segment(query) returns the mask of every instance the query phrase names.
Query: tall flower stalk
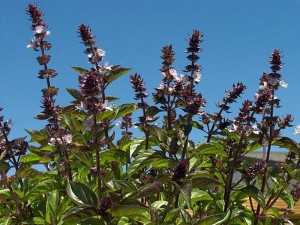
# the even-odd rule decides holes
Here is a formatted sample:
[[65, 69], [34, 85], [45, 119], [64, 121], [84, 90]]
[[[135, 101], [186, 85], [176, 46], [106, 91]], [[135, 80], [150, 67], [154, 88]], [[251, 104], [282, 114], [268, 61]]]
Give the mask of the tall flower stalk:
[[200, 58], [197, 54], [203, 50], [200, 47], [200, 45], [203, 41], [203, 35], [199, 30], [194, 30], [192, 34], [189, 39], [189, 46], [186, 50], [187, 55], [188, 54], [187, 58], [191, 63], [185, 67], [184, 73], [185, 72], [191, 73], [188, 77], [188, 82], [183, 92], [181, 97], [183, 105], [184, 110], [186, 113], [186, 140], [182, 151], [181, 160], [186, 158], [187, 149], [189, 138], [189, 134], [192, 128], [192, 117], [200, 113], [200, 111], [205, 105], [206, 101], [201, 94], [196, 94], [195, 89], [195, 83], [199, 82], [201, 77], [200, 70], [201, 72], [201, 66], [196, 64]]
[[[286, 126], [289, 126], [292, 120], [289, 115], [284, 121], [280, 123], [278, 131], [275, 128], [279, 121], [274, 114], [275, 107], [279, 107], [279, 100], [275, 96], [275, 92], [282, 83], [282, 76], [279, 72], [281, 69], [283, 64], [281, 60], [281, 53], [279, 50], [275, 50], [271, 53], [270, 60], [271, 67], [272, 72], [268, 74], [263, 74], [261, 78], [260, 89], [256, 96], [256, 109], [257, 113], [262, 113], [263, 117], [263, 121], [261, 124], [262, 135], [264, 156], [264, 161], [268, 166], [269, 163], [272, 144], [275, 139], [279, 137], [281, 129]], [[266, 166], [264, 170], [263, 175], [261, 187], [261, 193], [265, 192], [268, 179], [268, 167]], [[258, 224], [259, 219], [261, 214], [261, 206], [259, 203], [256, 210], [254, 225]], [[279, 193], [277, 197], [274, 197], [277, 199], [281, 193], [285, 189], [282, 189]], [[269, 105], [269, 108], [265, 107]]]
[[[41, 52], [37, 59], [38, 64], [43, 67], [39, 72], [38, 79], [45, 79], [47, 87], [44, 89], [42, 89], [43, 97], [42, 102], [41, 100], [43, 111], [36, 117], [39, 119], [47, 119], [49, 123], [46, 128], [52, 136], [51, 138], [57, 138], [62, 140], [64, 134], [61, 134], [61, 128], [59, 124], [60, 122], [59, 113], [61, 112], [61, 108], [55, 104], [55, 97], [58, 92], [58, 88], [51, 85], [51, 79], [57, 76], [56, 70], [49, 67], [49, 63], [51, 59], [51, 55], [46, 53], [51, 49], [52, 45], [45, 39], [50, 35], [50, 31], [46, 29], [48, 28], [47, 24], [43, 21], [43, 14], [41, 10], [35, 5], [29, 4], [27, 9], [27, 13], [30, 17], [32, 24], [31, 29], [33, 30], [34, 34], [33, 38], [27, 46], [27, 48], [35, 50]], [[57, 147], [59, 156], [66, 159], [59, 163], [66, 164], [67, 172], [67, 176], [69, 180], [72, 180], [72, 174], [68, 150], [67, 150], [66, 146], [59, 144], [55, 146]], [[61, 175], [64, 176], [64, 172], [60, 172]]]
[[108, 66], [100, 66], [99, 62], [101, 61], [105, 55], [105, 51], [99, 48], [95, 44], [95, 40], [90, 28], [86, 25], [82, 24], [78, 27], [78, 33], [83, 43], [86, 47], [84, 52], [87, 56], [89, 61], [94, 67], [87, 71], [82, 75], [78, 77], [78, 79], [80, 86], [81, 92], [84, 98], [84, 102], [80, 103], [85, 106], [82, 108], [87, 111], [87, 115], [92, 117], [91, 119], [92, 123], [91, 127], [93, 134], [92, 148], [94, 152], [96, 160], [96, 172], [97, 181], [98, 189], [97, 187], [98, 198], [101, 199], [101, 189], [102, 183], [101, 179], [100, 162], [100, 148], [103, 147], [103, 143], [99, 138], [101, 131], [104, 131], [106, 140], [107, 139], [109, 138], [108, 131], [107, 127], [108, 125], [105, 120], [101, 122], [97, 121], [97, 116], [106, 110], [107, 102], [105, 95], [106, 81], [106, 76], [105, 72]]

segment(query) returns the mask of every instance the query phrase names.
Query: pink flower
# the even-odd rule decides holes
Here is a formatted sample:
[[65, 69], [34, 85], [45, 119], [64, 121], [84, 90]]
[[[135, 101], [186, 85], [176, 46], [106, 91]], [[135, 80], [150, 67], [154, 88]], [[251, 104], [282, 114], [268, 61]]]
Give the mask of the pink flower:
[[109, 65], [109, 62], [105, 62], [103, 66], [103, 69], [106, 70], [111, 70], [112, 68], [110, 67], [113, 67]]
[[100, 57], [104, 57], [105, 55], [105, 51], [103, 49], [99, 49], [98, 47], [97, 52], [97, 53]]
[[165, 84], [164, 83], [160, 83], [158, 87], [156, 88], [160, 90], [164, 90], [165, 88]]
[[87, 120], [83, 121], [83, 124], [87, 129], [88, 130], [90, 131], [94, 124], [94, 120], [92, 119]]
[[66, 134], [68, 135], [64, 135], [62, 138], [67, 144], [71, 144], [72, 142], [72, 138], [74, 137], [70, 134]]
[[40, 26], [36, 26], [35, 29], [35, 33], [38, 34], [42, 33], [44, 28], [43, 26], [39, 25]]

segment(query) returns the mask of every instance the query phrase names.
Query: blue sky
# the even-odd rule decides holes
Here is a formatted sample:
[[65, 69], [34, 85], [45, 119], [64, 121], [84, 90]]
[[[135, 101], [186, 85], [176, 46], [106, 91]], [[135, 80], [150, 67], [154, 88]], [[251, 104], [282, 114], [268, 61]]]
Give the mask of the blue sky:
[[[295, 117], [294, 124], [300, 124], [299, 88], [300, 74], [299, 68], [300, 64], [300, 1], [284, 0], [253, 1], [235, 0], [220, 1], [212, 0], [164, 0], [160, 1], [124, 0], [113, 1], [105, 0], [50, 1], [0, 0], [0, 24], [1, 28], [0, 43], [1, 52], [0, 57], [0, 106], [4, 108], [3, 113], [6, 119], [12, 119], [14, 123], [12, 136], [26, 136], [24, 129], [39, 129], [43, 128], [43, 123], [32, 118], [40, 112], [41, 89], [46, 86], [46, 82], [37, 78], [37, 74], [40, 67], [35, 60], [37, 53], [25, 47], [34, 34], [30, 28], [31, 24], [25, 12], [26, 6], [30, 3], [36, 3], [45, 14], [44, 19], [51, 33], [48, 39], [53, 46], [49, 54], [53, 55], [49, 66], [57, 70], [58, 76], [51, 82], [60, 89], [57, 104], [65, 106], [72, 100], [65, 88], [78, 88], [77, 74], [70, 69], [71, 66], [90, 67], [83, 52], [84, 48], [76, 32], [78, 26], [82, 23], [89, 25], [96, 36], [97, 45], [106, 51], [106, 56], [104, 60], [114, 65], [119, 64], [123, 66], [132, 68], [132, 72], [123, 77], [109, 88], [109, 93], [126, 101], [133, 101], [134, 94], [130, 87], [129, 75], [136, 72], [140, 73], [144, 78], [149, 93], [161, 82], [161, 76], [159, 70], [161, 66], [160, 51], [163, 46], [172, 44], [176, 54], [175, 68], [180, 72], [188, 62], [185, 57], [184, 51], [187, 46], [186, 40], [193, 29], [198, 29], [204, 33], [203, 51], [199, 62], [203, 68], [201, 81], [197, 88], [207, 100], [206, 110], [211, 113], [217, 110], [214, 104], [221, 100], [224, 95], [224, 91], [231, 88], [232, 84], [239, 81], [244, 83], [248, 88], [242, 99], [253, 99], [253, 95], [258, 89], [258, 80], [263, 72], [270, 72], [268, 60], [270, 52], [274, 49], [279, 49], [283, 51], [285, 65], [282, 70], [284, 80], [289, 84], [287, 89], [280, 90], [277, 94], [282, 101], [282, 108], [276, 111], [280, 117], [290, 113]], [[292, 136], [294, 129], [290, 128], [285, 134]], [[293, 137], [299, 141], [300, 137]]]

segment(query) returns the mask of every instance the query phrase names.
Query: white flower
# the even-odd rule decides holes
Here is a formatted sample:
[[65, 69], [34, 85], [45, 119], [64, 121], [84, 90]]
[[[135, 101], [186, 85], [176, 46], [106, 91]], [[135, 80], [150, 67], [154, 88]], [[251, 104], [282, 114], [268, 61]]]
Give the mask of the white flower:
[[61, 146], [63, 143], [63, 142], [60, 138], [56, 138], [57, 144], [58, 142]]
[[279, 80], [279, 85], [282, 87], [287, 88], [288, 84], [283, 81], [285, 80], [281, 80], [280, 82]]
[[267, 82], [263, 82], [263, 83], [264, 84], [259, 86], [259, 90], [265, 90], [267, 87]]
[[86, 105], [82, 102], [80, 102], [80, 104], [75, 106], [76, 109], [81, 110], [85, 110], [86, 109]]
[[162, 74], [163, 78], [166, 78], [166, 73], [164, 72], [160, 73]]
[[105, 100], [103, 104], [103, 106], [106, 110], [113, 111], [113, 106], [109, 107], [107, 106], [108, 104], [108, 100]]
[[164, 83], [160, 83], [158, 87], [156, 88], [160, 90], [164, 90], [165, 88], [165, 84]]
[[32, 38], [30, 41], [30, 43], [25, 47], [29, 49], [29, 48], [33, 48], [35, 46], [35, 42]]
[[201, 79], [201, 75], [200, 72], [194, 72], [192, 76], [195, 82], [198, 83], [199, 83]]
[[179, 79], [177, 71], [174, 69], [170, 69], [169, 72], [171, 76], [173, 76], [174, 79], [178, 80]]
[[97, 52], [97, 53], [100, 57], [104, 57], [105, 55], [105, 51], [103, 49], [99, 49], [98, 47]]
[[56, 142], [56, 139], [54, 138], [50, 138], [50, 142], [48, 143], [50, 146], [54, 146]]
[[238, 129], [238, 125], [234, 124], [232, 124], [233, 131], [237, 131]]
[[295, 129], [295, 132], [292, 134], [300, 134], [300, 125], [297, 125]]
[[103, 69], [106, 70], [111, 70], [112, 68], [111, 69], [112, 65], [111, 67], [108, 62], [105, 62], [103, 66]]
[[109, 187], [113, 189], [114, 187], [114, 181], [113, 180], [109, 180], [111, 181], [107, 182], [108, 186], [111, 186]]
[[181, 81], [183, 84], [187, 84], [189, 81], [189, 77], [183, 74], [180, 74], [180, 78], [176, 80], [179, 82]]
[[5, 127], [6, 126], [9, 128], [12, 126], [13, 122], [10, 118], [9, 121], [8, 119], [5, 123]]
[[90, 53], [86, 55], [89, 57], [87, 58], [92, 58], [94, 56], [92, 55], [94, 54]]
[[121, 127], [123, 123], [121, 122], [123, 121], [119, 121], [114, 125]]
[[36, 26], [35, 29], [35, 33], [38, 34], [42, 33], [44, 28], [43, 26], [39, 25], [40, 26]]
[[71, 144], [72, 142], [72, 138], [74, 137], [70, 134], [66, 134], [68, 135], [64, 135], [62, 138], [67, 144]]
[[175, 90], [174, 89], [173, 87], [169, 87], [168, 89], [169, 93], [171, 93]]
[[46, 31], [46, 36], [49, 36], [50, 35], [50, 31]]

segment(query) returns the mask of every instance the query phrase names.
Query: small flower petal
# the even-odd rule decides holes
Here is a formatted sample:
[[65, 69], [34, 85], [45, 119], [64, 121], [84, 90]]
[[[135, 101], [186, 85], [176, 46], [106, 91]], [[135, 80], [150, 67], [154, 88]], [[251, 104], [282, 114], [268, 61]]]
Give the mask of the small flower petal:
[[42, 33], [44, 28], [43, 26], [39, 25], [40, 26], [36, 26], [35, 29], [35, 33], [38, 34]]
[[279, 80], [279, 85], [282, 87], [287, 88], [288, 84], [284, 82], [286, 81], [282, 80], [280, 82]]
[[300, 134], [300, 125], [297, 125], [295, 129], [295, 132], [292, 134], [298, 134], [296, 135]]

